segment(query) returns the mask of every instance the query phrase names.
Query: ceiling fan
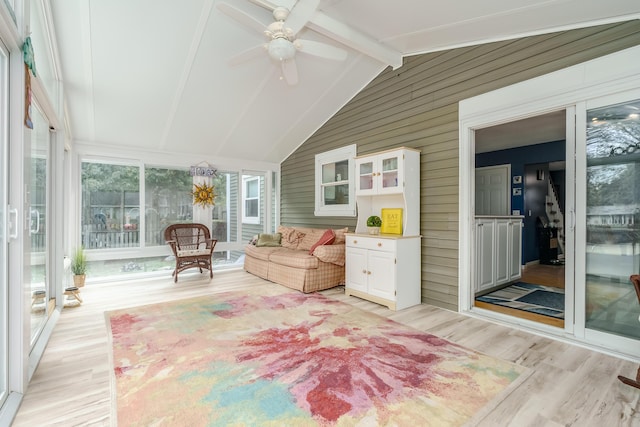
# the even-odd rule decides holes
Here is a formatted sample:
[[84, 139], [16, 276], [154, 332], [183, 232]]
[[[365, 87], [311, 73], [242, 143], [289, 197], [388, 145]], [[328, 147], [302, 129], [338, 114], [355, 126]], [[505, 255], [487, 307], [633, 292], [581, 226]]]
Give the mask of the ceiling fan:
[[222, 12], [235, 20], [260, 32], [266, 36], [268, 41], [245, 51], [237, 55], [230, 60], [230, 65], [235, 65], [267, 52], [272, 61], [279, 63], [282, 71], [282, 78], [290, 85], [298, 84], [298, 73], [295, 58], [297, 51], [311, 55], [331, 60], [342, 61], [347, 58], [347, 51], [324, 43], [296, 38], [298, 32], [303, 29], [316, 10], [320, 0], [299, 0], [291, 10], [282, 6], [278, 6], [273, 9], [274, 22], [266, 25], [247, 13], [227, 3], [217, 3], [217, 8]]

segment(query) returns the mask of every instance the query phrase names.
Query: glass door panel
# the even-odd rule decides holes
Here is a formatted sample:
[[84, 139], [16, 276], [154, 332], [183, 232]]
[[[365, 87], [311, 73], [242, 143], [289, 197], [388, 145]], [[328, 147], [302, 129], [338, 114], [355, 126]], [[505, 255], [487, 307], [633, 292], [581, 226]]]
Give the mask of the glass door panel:
[[399, 156], [395, 155], [391, 157], [383, 157], [382, 162], [382, 188], [394, 188], [398, 187], [398, 157]]
[[7, 259], [8, 232], [7, 228], [8, 182], [8, 163], [7, 159], [8, 151], [8, 107], [9, 103], [8, 86], [8, 53], [0, 42], [0, 409], [7, 396], [8, 390], [8, 282]]
[[586, 283], [585, 328], [631, 339], [640, 339], [640, 305], [628, 276], [640, 273], [640, 100], [628, 102], [587, 110], [586, 137], [586, 242], [585, 279]]
[[48, 168], [50, 135], [48, 122], [38, 109], [32, 107], [32, 116], [34, 128], [31, 134], [31, 149], [26, 170], [30, 171], [25, 178], [29, 192], [28, 199], [30, 203], [28, 215], [30, 244], [27, 255], [25, 277], [31, 292], [31, 345], [33, 345], [44, 326], [48, 317], [50, 293], [48, 287], [48, 264], [47, 260], [48, 236], [47, 230], [48, 206], [48, 192], [49, 172]]
[[358, 178], [358, 184], [357, 191], [372, 190], [373, 188], [373, 182], [374, 172], [373, 167], [374, 165], [372, 161], [366, 161], [362, 162], [357, 162]]

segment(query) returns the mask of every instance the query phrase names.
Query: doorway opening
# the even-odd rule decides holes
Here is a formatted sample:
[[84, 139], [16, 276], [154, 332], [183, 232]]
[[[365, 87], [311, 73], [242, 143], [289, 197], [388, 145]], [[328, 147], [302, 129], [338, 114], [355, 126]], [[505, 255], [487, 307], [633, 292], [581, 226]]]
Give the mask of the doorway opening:
[[[488, 310], [557, 327], [564, 328], [565, 308], [565, 270], [564, 266], [566, 201], [566, 110], [548, 113], [477, 130], [475, 134], [475, 211], [476, 239], [475, 252], [477, 277], [472, 305]], [[510, 174], [505, 178], [496, 174], [506, 171]]]

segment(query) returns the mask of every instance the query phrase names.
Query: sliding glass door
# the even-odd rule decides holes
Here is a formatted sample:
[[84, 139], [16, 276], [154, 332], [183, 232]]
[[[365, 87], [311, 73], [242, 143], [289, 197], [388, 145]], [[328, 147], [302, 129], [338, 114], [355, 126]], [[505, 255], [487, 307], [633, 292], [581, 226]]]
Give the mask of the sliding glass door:
[[8, 241], [8, 220], [7, 216], [8, 196], [8, 164], [7, 160], [8, 150], [8, 107], [9, 103], [8, 88], [8, 53], [0, 41], [0, 409], [8, 395], [8, 284], [7, 265], [8, 253], [7, 249]]
[[27, 286], [31, 292], [31, 345], [32, 347], [47, 321], [52, 306], [49, 302], [53, 296], [49, 284], [49, 265], [48, 261], [49, 253], [48, 212], [50, 173], [49, 163], [50, 151], [50, 137], [49, 124], [42, 112], [37, 108], [32, 108], [32, 116], [34, 127], [32, 132], [30, 156], [25, 169], [30, 172], [24, 177], [29, 192], [28, 199], [30, 204], [28, 212], [29, 230], [29, 247], [25, 264], [25, 278], [28, 282]]
[[611, 98], [587, 102], [585, 106], [586, 114], [583, 118], [586, 163], [583, 176], [578, 177], [585, 184], [583, 192], [586, 207], [584, 211], [584, 272], [584, 288], [576, 302], [584, 309], [585, 337], [597, 338], [598, 342], [624, 350], [636, 350], [640, 344], [640, 304], [628, 276], [640, 273], [640, 98], [639, 94], [631, 94], [622, 100]]

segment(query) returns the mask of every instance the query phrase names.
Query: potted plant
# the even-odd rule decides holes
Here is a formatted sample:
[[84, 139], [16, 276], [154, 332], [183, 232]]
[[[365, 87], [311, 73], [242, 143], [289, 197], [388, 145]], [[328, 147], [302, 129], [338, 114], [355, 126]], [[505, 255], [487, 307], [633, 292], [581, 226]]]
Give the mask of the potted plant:
[[379, 216], [373, 215], [368, 217], [366, 225], [367, 225], [369, 232], [369, 234], [375, 235], [379, 234], [380, 227], [382, 223], [381, 219]]
[[86, 274], [87, 266], [87, 261], [86, 256], [82, 247], [78, 247], [75, 251], [72, 257], [71, 264], [70, 268], [74, 276], [74, 285], [77, 287], [83, 287], [85, 283]]

